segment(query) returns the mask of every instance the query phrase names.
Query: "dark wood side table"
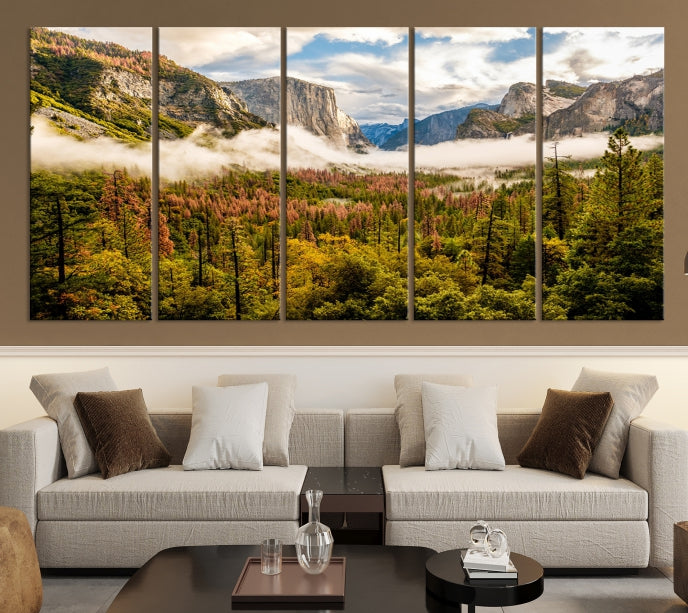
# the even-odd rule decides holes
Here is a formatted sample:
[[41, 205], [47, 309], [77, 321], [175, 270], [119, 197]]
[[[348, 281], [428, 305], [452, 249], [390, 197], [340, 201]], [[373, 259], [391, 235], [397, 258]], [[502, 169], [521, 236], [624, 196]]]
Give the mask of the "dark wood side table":
[[674, 573], [674, 591], [683, 601], [688, 603], [688, 521], [674, 523], [674, 541], [673, 545]]
[[475, 606], [492, 607], [501, 607], [523, 604], [536, 599], [544, 592], [544, 572], [542, 566], [532, 558], [511, 552], [511, 560], [518, 570], [518, 579], [501, 581], [497, 579], [471, 580], [466, 576], [461, 563], [460, 555], [462, 550], [450, 550], [432, 556], [426, 563], [426, 606], [430, 613], [454, 613], [461, 610], [463, 604], [467, 605], [468, 613], [475, 613]]
[[301, 523], [308, 522], [308, 504], [304, 493], [310, 489], [318, 489], [323, 491], [323, 497], [320, 508], [322, 522], [332, 530], [335, 543], [350, 544], [384, 544], [385, 496], [381, 467], [309, 467], [302, 487], [300, 499]]

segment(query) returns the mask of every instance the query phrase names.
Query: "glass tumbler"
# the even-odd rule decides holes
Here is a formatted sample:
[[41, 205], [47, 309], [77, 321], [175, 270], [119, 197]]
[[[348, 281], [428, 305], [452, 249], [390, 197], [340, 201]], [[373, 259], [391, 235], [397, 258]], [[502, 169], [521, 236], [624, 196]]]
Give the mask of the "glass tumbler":
[[270, 538], [262, 541], [261, 546], [261, 573], [268, 575], [275, 575], [280, 573], [282, 569], [282, 544], [281, 540], [274, 538]]

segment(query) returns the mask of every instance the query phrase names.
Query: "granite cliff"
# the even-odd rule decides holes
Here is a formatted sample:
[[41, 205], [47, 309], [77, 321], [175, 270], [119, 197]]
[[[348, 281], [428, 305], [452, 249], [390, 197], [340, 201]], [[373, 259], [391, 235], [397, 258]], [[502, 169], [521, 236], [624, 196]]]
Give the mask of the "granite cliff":
[[[290, 77], [287, 81], [287, 125], [299, 126], [318, 136], [324, 136], [338, 145], [362, 150], [372, 145], [362, 132], [357, 122], [338, 107], [334, 90], [332, 88]], [[235, 94], [245, 102], [249, 111], [261, 116], [273, 123], [279, 123], [279, 92], [280, 80], [278, 76], [269, 78], [234, 82], [224, 82], [220, 84], [225, 91]]]
[[621, 81], [593, 84], [572, 104], [567, 108], [553, 112], [544, 122], [544, 130], [545, 138], [552, 139], [564, 136], [600, 131], [606, 128], [624, 126], [631, 134], [654, 132], [663, 130], [663, 109], [664, 75], [662, 70], [650, 75], [642, 76], [638, 75]]
[[[621, 81], [592, 84], [586, 88], [558, 81], [547, 81], [543, 90], [543, 126], [545, 139], [553, 139], [565, 136], [574, 136], [623, 126], [632, 134], [641, 134], [661, 131], [663, 127], [663, 99], [664, 85], [663, 70], [650, 75], [637, 75]], [[464, 122], [456, 129], [456, 139], [477, 138], [507, 138], [513, 135], [535, 133], [536, 91], [535, 84], [522, 82], [511, 85], [496, 111], [473, 109]]]

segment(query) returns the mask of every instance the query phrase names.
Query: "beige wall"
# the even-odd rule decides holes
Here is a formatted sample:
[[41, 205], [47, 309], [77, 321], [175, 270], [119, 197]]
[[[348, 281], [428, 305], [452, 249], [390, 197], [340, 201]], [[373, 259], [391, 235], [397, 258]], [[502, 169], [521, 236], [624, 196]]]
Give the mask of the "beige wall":
[[688, 430], [688, 412], [686, 408], [685, 380], [688, 369], [688, 348], [627, 347], [397, 347], [42, 347], [0, 348], [0, 428], [45, 414], [29, 388], [31, 376], [39, 373], [77, 371], [108, 367], [119, 389], [142, 388], [149, 409], [190, 409], [193, 385], [215, 386], [220, 373], [288, 373], [297, 376], [296, 406], [300, 408], [374, 408], [395, 406], [394, 376], [399, 373], [455, 372], [471, 376], [475, 385], [497, 385], [499, 409], [522, 408], [541, 408], [548, 388], [570, 389], [583, 366], [600, 370], [652, 374], [658, 378], [659, 388], [643, 413], [647, 416]]
[[[438, 345], [608, 345], [688, 345], [688, 324], [684, 321], [688, 297], [688, 277], [683, 276], [683, 259], [688, 247], [688, 212], [684, 196], [688, 193], [688, 141], [686, 61], [688, 57], [688, 3], [683, 0], [578, 0], [564, 3], [547, 0], [493, 0], [489, 2], [430, 0], [410, 3], [397, 0], [352, 0], [336, 3], [306, 0], [258, 0], [241, 2], [210, 0], [151, 2], [120, 0], [116, 2], [65, 0], [36, 0], [3, 9], [0, 24], [0, 56], [2, 60], [0, 163], [1, 174], [0, 271], [0, 345]], [[331, 25], [460, 26], [605, 26], [664, 26], [666, 34], [665, 279], [665, 320], [661, 322], [30, 322], [28, 316], [28, 64], [27, 60], [28, 28], [33, 25], [186, 26], [326, 26]]]

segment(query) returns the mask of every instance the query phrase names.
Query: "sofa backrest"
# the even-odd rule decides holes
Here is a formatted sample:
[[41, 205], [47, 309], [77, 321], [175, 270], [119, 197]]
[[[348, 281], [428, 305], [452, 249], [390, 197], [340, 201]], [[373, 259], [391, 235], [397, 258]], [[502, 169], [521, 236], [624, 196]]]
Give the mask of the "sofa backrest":
[[[336, 409], [298, 409], [295, 415], [290, 434], [289, 455], [291, 464], [313, 466], [342, 466], [344, 462], [344, 420], [343, 411]], [[189, 441], [191, 426], [191, 413], [188, 409], [150, 410], [151, 420], [160, 438], [172, 456], [171, 464], [181, 464]]]
[[[344, 457], [346, 466], [381, 466], [399, 463], [400, 445], [399, 431], [394, 409], [350, 409], [345, 415], [345, 448]], [[530, 435], [540, 415], [540, 410], [520, 409], [501, 409], [498, 415], [498, 431], [503, 453], [507, 464], [517, 464], [517, 456]]]
[[[311, 466], [380, 466], [399, 463], [400, 445], [399, 432], [393, 408], [377, 409], [351, 409], [345, 412], [338, 409], [297, 409], [290, 434], [289, 454], [290, 463]], [[501, 409], [498, 415], [498, 427], [501, 446], [507, 464], [517, 464], [516, 458], [530, 435], [539, 417], [539, 410], [517, 409]], [[158, 434], [172, 456], [172, 464], [181, 464], [188, 444], [191, 426], [191, 411], [184, 409], [168, 410], [151, 410], [150, 416]]]

